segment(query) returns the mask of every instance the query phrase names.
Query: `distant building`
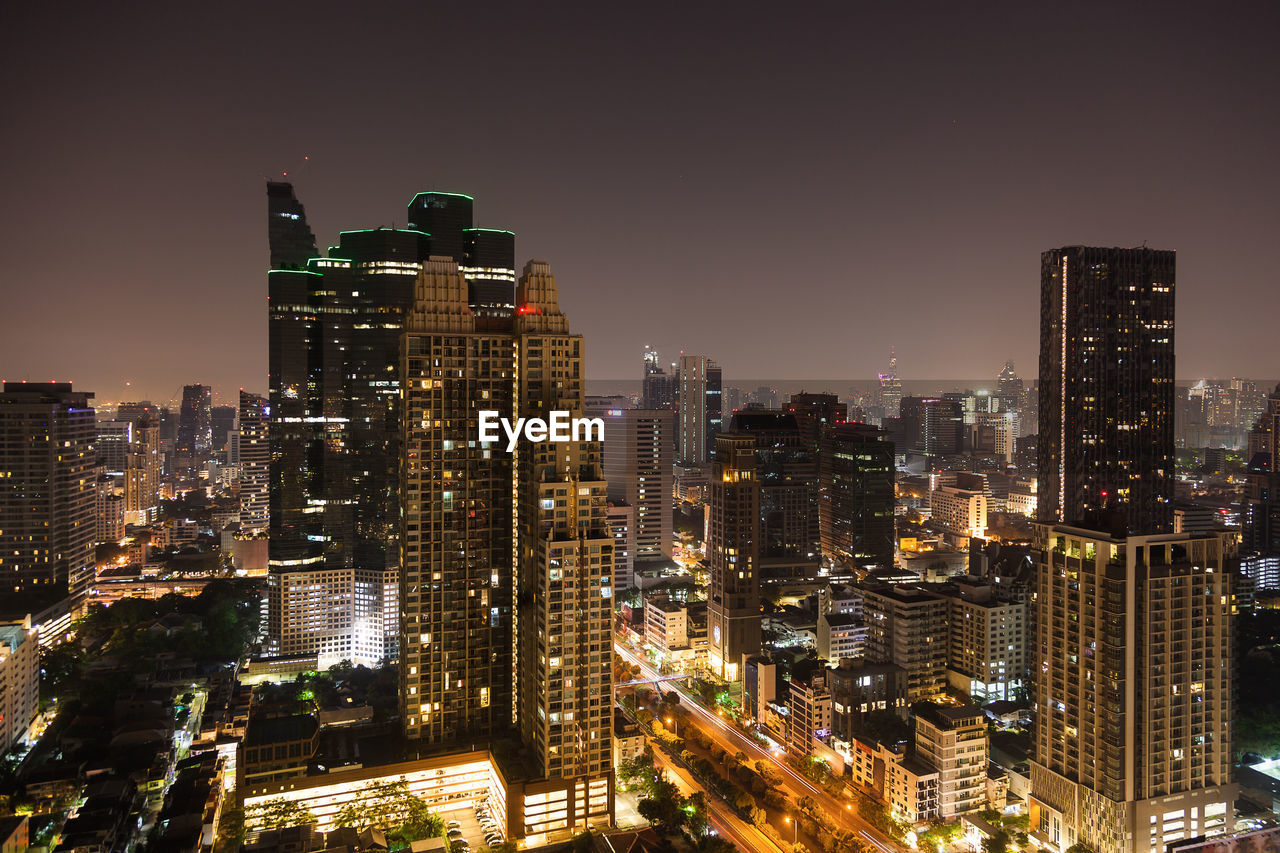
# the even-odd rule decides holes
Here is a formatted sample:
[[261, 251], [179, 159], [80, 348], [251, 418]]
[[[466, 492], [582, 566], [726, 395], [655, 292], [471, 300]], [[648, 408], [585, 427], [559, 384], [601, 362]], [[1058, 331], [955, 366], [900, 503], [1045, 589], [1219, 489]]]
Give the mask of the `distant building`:
[[945, 486], [941, 486], [932, 490], [930, 494], [931, 512], [930, 521], [962, 537], [984, 537], [986, 532], [988, 504], [986, 495], [980, 492]]
[[184, 386], [175, 449], [175, 465], [180, 475], [188, 479], [193, 478], [203, 469], [212, 452], [212, 437], [211, 386], [195, 384]]
[[713, 452], [713, 437], [721, 431], [723, 422], [721, 368], [706, 356], [681, 355], [679, 365], [679, 462], [688, 465], [706, 464]]
[[241, 530], [250, 533], [265, 532], [269, 524], [270, 450], [267, 431], [269, 408], [266, 398], [240, 390], [238, 425], [240, 515]]
[[784, 409], [795, 416], [797, 425], [802, 439], [812, 452], [816, 454], [821, 436], [826, 428], [848, 420], [848, 407], [836, 394], [800, 392], [791, 396]]
[[668, 409], [625, 409], [608, 411], [605, 415], [604, 470], [610, 500], [634, 507], [633, 562], [643, 563], [671, 558], [673, 551], [673, 494], [672, 435], [675, 415]]
[[640, 400], [640, 408], [649, 409], [664, 409], [674, 411], [678, 408], [678, 391], [675, 376], [665, 370], [659, 362], [658, 352], [646, 345], [644, 353], [644, 368]]

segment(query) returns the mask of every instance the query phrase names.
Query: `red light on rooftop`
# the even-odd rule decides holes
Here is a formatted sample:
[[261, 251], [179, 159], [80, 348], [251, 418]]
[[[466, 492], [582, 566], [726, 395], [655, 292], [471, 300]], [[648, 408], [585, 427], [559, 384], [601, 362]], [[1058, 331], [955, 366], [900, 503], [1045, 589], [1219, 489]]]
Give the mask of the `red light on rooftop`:
[[541, 309], [537, 306], [523, 305], [518, 308], [516, 313], [521, 316], [530, 314], [541, 315], [542, 313]]

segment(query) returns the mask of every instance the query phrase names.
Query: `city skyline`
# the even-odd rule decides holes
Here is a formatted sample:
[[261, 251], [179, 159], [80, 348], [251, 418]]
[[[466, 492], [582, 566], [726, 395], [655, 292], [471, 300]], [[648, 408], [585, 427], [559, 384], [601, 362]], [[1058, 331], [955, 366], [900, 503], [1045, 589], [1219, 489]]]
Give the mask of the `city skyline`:
[[[746, 14], [731, 22], [691, 9], [673, 29], [661, 17], [623, 21], [624, 10], [519, 10], [485, 21], [485, 35], [432, 41], [433, 68], [441, 75], [427, 93], [415, 90], [417, 27], [393, 34], [360, 19], [344, 22], [344, 63], [330, 62], [336, 31], [320, 5], [305, 15], [260, 9], [256, 28], [237, 20], [184, 28], [171, 12], [137, 7], [124, 14], [90, 9], [57, 23], [28, 8], [11, 32], [56, 31], [65, 47], [56, 63], [38, 53], [40, 39], [12, 43], [3, 61], [19, 95], [10, 108], [17, 134], [5, 134], [8, 320], [0, 354], [7, 380], [71, 380], [100, 398], [166, 398], [194, 380], [224, 390], [266, 391], [261, 269], [268, 250], [255, 223], [263, 180], [289, 172], [324, 247], [342, 227], [404, 224], [405, 191], [456, 190], [482, 198], [477, 225], [514, 229], [529, 257], [567, 258], [558, 272], [573, 294], [566, 305], [594, 345], [589, 380], [638, 379], [641, 347], [709, 353], [734, 376], [875, 375], [896, 343], [904, 378], [985, 375], [1011, 357], [1027, 376], [1034, 361], [1037, 255], [1053, 245], [1162, 246], [1180, 251], [1182, 330], [1178, 376], [1227, 376], [1274, 372], [1267, 355], [1266, 312], [1250, 311], [1270, 287], [1268, 228], [1276, 180], [1265, 141], [1276, 133], [1263, 88], [1276, 69], [1265, 40], [1277, 13], [1257, 6], [1219, 20], [1173, 10], [1153, 19], [1136, 10], [1108, 10], [1104, 28], [1087, 18], [1057, 22], [1049, 40], [1033, 13], [1010, 8], [973, 16], [947, 11], [839, 10], [776, 21]], [[364, 110], [396, 117], [387, 134], [312, 131], [316, 116], [358, 96]], [[823, 310], [758, 308], [808, 281]], [[58, 262], [69, 228], [94, 270], [77, 280]], [[440, 32], [475, 33], [473, 12], [438, 9], [430, 21]], [[465, 131], [444, 138], [422, 122], [436, 110], [473, 116]], [[124, 330], [86, 366], [75, 351], [103, 324]], [[990, 329], [957, 357], [945, 342], [950, 330]], [[244, 38], [235, 64], [207, 61], [233, 38], [228, 26]], [[104, 47], [127, 28], [137, 49], [121, 56]], [[202, 299], [201, 324], [171, 322]], [[762, 49], [802, 38], [811, 48], [801, 53]], [[145, 340], [166, 358], [140, 358], [134, 341]], [[1090, 62], [1081, 64], [1070, 46], [1088, 37]], [[725, 321], [708, 329], [699, 318], [713, 307]], [[221, 347], [218, 363], [201, 362], [200, 353]], [[742, 296], [720, 307], [716, 293]], [[282, 33], [299, 51], [279, 50]], [[644, 74], [624, 73], [638, 57]], [[397, 109], [425, 100], [431, 110]], [[57, 310], [71, 297], [80, 310]]]

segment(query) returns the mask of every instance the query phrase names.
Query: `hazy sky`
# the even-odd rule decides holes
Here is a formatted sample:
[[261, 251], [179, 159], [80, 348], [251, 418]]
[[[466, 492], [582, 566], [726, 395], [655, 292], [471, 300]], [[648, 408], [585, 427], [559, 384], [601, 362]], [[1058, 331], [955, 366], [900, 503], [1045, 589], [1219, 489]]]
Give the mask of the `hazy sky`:
[[1026, 378], [1036, 373], [1039, 252], [1063, 244], [1147, 245], [1178, 250], [1177, 376], [1280, 376], [1276, 244], [1280, 213], [1280, 60], [1275, 45], [1280, 17], [1275, 4], [1069, 4], [789, 4], [349, 3], [335, 4], [10, 4], [0, 36], [0, 83], [3, 87], [0, 377], [71, 380], [102, 397], [171, 397], [184, 382], [211, 382], [219, 393], [266, 387], [266, 179], [288, 170], [322, 247], [341, 229], [401, 224], [412, 193], [430, 188], [472, 193], [481, 225], [515, 230], [518, 257], [550, 260], [573, 328], [586, 335], [591, 378], [637, 377], [642, 345], [710, 354], [734, 377], [863, 377], [881, 368], [893, 343], [906, 378], [992, 376], [1009, 357]]

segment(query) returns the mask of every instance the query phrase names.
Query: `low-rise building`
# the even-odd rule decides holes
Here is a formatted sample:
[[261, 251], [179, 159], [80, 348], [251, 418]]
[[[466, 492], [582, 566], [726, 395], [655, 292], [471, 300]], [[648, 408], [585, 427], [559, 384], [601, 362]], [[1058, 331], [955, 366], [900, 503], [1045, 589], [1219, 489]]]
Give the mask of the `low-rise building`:
[[846, 659], [863, 658], [867, 634], [867, 627], [860, 618], [847, 613], [822, 613], [817, 620], [817, 648], [819, 657], [834, 664]]
[[799, 757], [807, 757], [813, 753], [813, 738], [824, 736], [829, 733], [831, 726], [831, 695], [826, 685], [825, 669], [814, 670], [807, 681], [792, 679], [790, 686], [789, 713], [787, 719], [787, 749], [790, 754]]
[[645, 748], [645, 738], [638, 724], [628, 719], [619, 708], [614, 710], [613, 764], [616, 769], [622, 761], [633, 760], [643, 753]]
[[987, 496], [983, 492], [949, 486], [939, 486], [931, 491], [931, 521], [951, 532], [964, 537], [984, 537], [987, 524], [988, 504]]
[[655, 649], [666, 651], [688, 646], [687, 608], [683, 603], [665, 598], [655, 598], [647, 601], [645, 607], [645, 631], [646, 641]]
[[903, 668], [891, 663], [868, 662], [864, 659], [843, 660], [840, 665], [829, 670], [826, 675], [830, 687], [832, 704], [831, 728], [834, 734], [849, 742], [864, 731], [867, 716], [876, 711], [888, 711], [905, 718], [907, 710], [907, 673]]

